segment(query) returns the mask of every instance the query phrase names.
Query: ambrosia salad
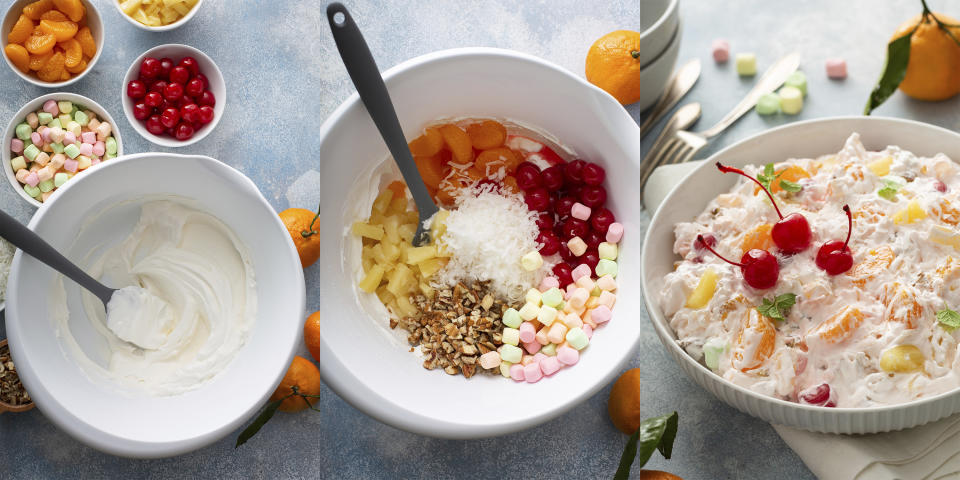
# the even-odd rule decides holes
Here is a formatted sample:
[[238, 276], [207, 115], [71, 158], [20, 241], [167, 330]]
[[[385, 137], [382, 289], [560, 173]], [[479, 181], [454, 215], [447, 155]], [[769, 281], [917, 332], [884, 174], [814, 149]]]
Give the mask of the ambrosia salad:
[[[747, 166], [743, 172], [759, 181], [742, 178], [730, 192], [718, 195], [694, 221], [676, 224], [674, 251], [683, 258], [666, 278], [658, 300], [682, 348], [720, 375], [739, 386], [784, 400], [827, 407], [865, 407], [898, 404], [960, 388], [960, 357], [957, 353], [960, 300], [960, 170], [947, 156], [920, 157], [894, 146], [878, 152], [866, 151], [857, 134], [852, 134], [840, 152], [814, 159], [794, 159], [768, 166]], [[783, 219], [758, 183], [769, 186]], [[809, 225], [805, 234], [800, 219]], [[843, 206], [849, 205], [850, 220]]]

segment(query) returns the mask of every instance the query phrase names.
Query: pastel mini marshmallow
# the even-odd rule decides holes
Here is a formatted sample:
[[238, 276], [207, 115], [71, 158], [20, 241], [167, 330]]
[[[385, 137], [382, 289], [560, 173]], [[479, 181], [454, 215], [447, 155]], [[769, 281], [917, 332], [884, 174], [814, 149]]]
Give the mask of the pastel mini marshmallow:
[[48, 165], [36, 172], [41, 183], [52, 179], [56, 172], [56, 170], [51, 169]]
[[24, 148], [24, 141], [18, 138], [13, 138], [10, 144], [10, 148], [13, 153], [18, 154], [22, 153]]
[[590, 296], [589, 291], [583, 288], [577, 288], [575, 289], [567, 303], [574, 309], [583, 307], [587, 301]]
[[567, 241], [567, 245], [571, 253], [576, 256], [580, 256], [584, 254], [588, 247], [584, 240], [579, 237], [580, 236], [576, 236]]
[[612, 275], [607, 274], [600, 277], [597, 281], [597, 286], [605, 291], [615, 291], [617, 288], [617, 283]]
[[521, 360], [520, 363], [525, 366], [529, 364], [534, 363], [534, 359], [533, 355], [523, 355]]
[[84, 143], [94, 144], [97, 140], [96, 137], [96, 133], [92, 131], [86, 131], [88, 132], [83, 132], [81, 135], [81, 141]]
[[547, 337], [548, 331], [547, 327], [543, 327], [537, 332], [535, 336], [535, 340], [542, 345], [546, 345], [550, 343]]
[[590, 310], [591, 320], [597, 324], [602, 324], [608, 322], [612, 317], [612, 310], [606, 304], [602, 304]]
[[735, 57], [735, 64], [738, 75], [743, 76], [754, 76], [757, 72], [757, 61], [755, 53], [738, 53]]
[[728, 61], [730, 56], [730, 45], [728, 41], [724, 39], [716, 39], [712, 42], [711, 49], [712, 55], [716, 63], [724, 63]]
[[65, 131], [62, 141], [62, 142], [65, 146], [68, 145], [75, 144], [77, 140], [76, 136], [73, 132], [69, 131]]
[[586, 275], [576, 279], [575, 283], [579, 288], [583, 288], [591, 292], [595, 287], [595, 283], [590, 275]]
[[598, 305], [604, 305], [611, 309], [613, 308], [616, 301], [616, 295], [608, 291], [603, 291], [598, 298]]
[[52, 115], [55, 116], [59, 115], [60, 112], [56, 101], [52, 100], [47, 100], [42, 107], [43, 111]]
[[17, 156], [11, 160], [11, 165], [13, 172], [17, 172], [21, 170], [26, 170], [27, 167], [26, 160], [23, 156]]
[[541, 292], [545, 292], [552, 288], [557, 288], [560, 286], [559, 281], [557, 277], [551, 276], [545, 276], [542, 280], [538, 288]]
[[584, 276], [590, 276], [592, 273], [592, 269], [586, 264], [580, 264], [572, 270], [571, 274], [571, 278], [576, 282], [580, 278]]
[[523, 348], [528, 354], [536, 354], [542, 347], [542, 345], [536, 341], [530, 342], [522, 342]]
[[555, 322], [551, 325], [547, 335], [547, 339], [552, 343], [560, 343], [564, 341], [564, 338], [568, 330], [567, 326], [560, 322]]
[[624, 233], [624, 229], [623, 225], [617, 222], [615, 222], [610, 224], [607, 231], [605, 238], [607, 242], [614, 243], [619, 243]]
[[548, 306], [554, 308], [560, 307], [564, 300], [563, 291], [556, 287], [554, 287], [542, 293], [541, 300], [542, 306]]
[[480, 366], [485, 369], [492, 369], [500, 366], [501, 361], [500, 354], [495, 351], [490, 351], [480, 356], [479, 361]]
[[89, 143], [81, 143], [79, 147], [80, 154], [88, 157], [93, 156], [93, 145]]
[[519, 363], [522, 359], [523, 351], [518, 347], [513, 345], [505, 344], [499, 348], [500, 355], [503, 361], [507, 361], [511, 363]]
[[57, 170], [64, 166], [67, 159], [67, 157], [61, 153], [53, 155], [50, 159], [49, 165], [53, 168]]
[[543, 376], [543, 372], [542, 372], [538, 363], [534, 362], [524, 366], [523, 369], [524, 380], [528, 383], [535, 383], [540, 380]]
[[44, 142], [41, 134], [37, 132], [32, 132], [30, 138], [32, 143], [36, 145], [42, 145]]
[[574, 218], [584, 221], [588, 220], [592, 212], [591, 208], [578, 202], [577, 202], [572, 205], [570, 215]]
[[98, 157], [102, 157], [106, 152], [105, 143], [102, 141], [96, 141], [93, 145], [92, 150], [92, 154]]
[[534, 288], [530, 288], [525, 294], [525, 301], [536, 306], [540, 306], [542, 301], [542, 293], [538, 290]]
[[63, 168], [66, 172], [77, 173], [79, 166], [79, 162], [75, 160], [71, 159], [67, 159], [64, 163]]
[[845, 60], [841, 58], [832, 58], [826, 60], [826, 71], [828, 78], [835, 79], [843, 79], [847, 77], [847, 65]]
[[543, 261], [542, 257], [538, 251], [534, 250], [534, 251], [529, 252], [521, 257], [521, 265], [525, 271], [533, 271], [538, 269], [543, 265]]
[[107, 122], [101, 122], [95, 129], [97, 136], [97, 140], [105, 141], [112, 131], [111, 125]]
[[557, 358], [553, 356], [549, 356], [539, 362], [539, 366], [544, 376], [548, 376], [553, 374], [560, 370], [561, 365]]
[[88, 121], [87, 127], [89, 130], [94, 131], [94, 135], [96, 135], [95, 131], [97, 127], [101, 122], [98, 119], [90, 117], [92, 118]]
[[536, 319], [539, 312], [539, 307], [533, 303], [527, 302], [521, 308], [518, 313], [522, 319], [527, 321], [531, 320]]
[[536, 329], [532, 323], [528, 322], [523, 322], [519, 327], [519, 337], [520, 341], [526, 344], [528, 343], [535, 342]]
[[517, 329], [507, 327], [503, 329], [502, 336], [502, 342], [509, 345], [518, 346], [520, 339], [519, 330]]
[[524, 366], [518, 363], [513, 363], [510, 367], [509, 373], [511, 378], [515, 381], [519, 382], [524, 381]]
[[27, 184], [27, 179], [31, 172], [25, 168], [16, 171], [15, 176], [19, 183], [23, 184]]
[[593, 328], [589, 325], [583, 325], [582, 330], [589, 340], [590, 338], [591, 340], [593, 332]]
[[581, 350], [589, 344], [589, 338], [586, 334], [583, 328], [573, 328], [568, 331], [565, 338], [570, 347]]
[[803, 100], [803, 94], [799, 88], [788, 86], [784, 86], [779, 91], [781, 109], [785, 114], [794, 115], [802, 111], [804, 103]]
[[554, 356], [556, 352], [555, 353], [556, 348], [556, 344], [552, 343], [549, 344], [542, 347], [541, 352], [542, 353], [547, 356], [550, 357]]
[[583, 322], [581, 316], [575, 313], [568, 313], [563, 316], [562, 322], [566, 325], [568, 329], [572, 328], [576, 328], [582, 326]]
[[569, 366], [573, 365], [577, 363], [579, 359], [579, 352], [575, 349], [571, 347], [567, 346], [558, 346], [556, 353], [556, 357], [558, 361], [562, 364]]
[[39, 152], [34, 159], [34, 163], [38, 164], [42, 166], [47, 166], [51, 158], [49, 154], [45, 152]]
[[37, 187], [37, 186], [40, 182], [39, 175], [35, 172], [30, 172], [26, 178], [25, 184], [26, 184], [32, 187]]
[[558, 312], [555, 308], [548, 305], [543, 305], [540, 309], [538, 313], [537, 319], [542, 325], [547, 326], [551, 325], [558, 316]]
[[39, 119], [36, 113], [34, 112], [30, 112], [26, 117], [26, 121], [29, 126], [33, 129], [36, 129], [39, 125]]

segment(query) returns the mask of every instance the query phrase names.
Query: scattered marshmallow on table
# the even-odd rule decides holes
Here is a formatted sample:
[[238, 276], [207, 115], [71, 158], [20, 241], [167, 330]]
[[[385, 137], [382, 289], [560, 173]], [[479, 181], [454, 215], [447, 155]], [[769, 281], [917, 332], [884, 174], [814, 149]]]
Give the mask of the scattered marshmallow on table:
[[847, 77], [847, 68], [846, 61], [841, 58], [831, 58], [826, 61], [826, 72], [828, 77], [832, 79], [843, 79]]
[[729, 60], [730, 52], [730, 45], [728, 41], [724, 39], [715, 39], [711, 44], [712, 55], [716, 63], [725, 63]]
[[755, 107], [758, 114], [763, 115], [771, 115], [779, 113], [781, 100], [779, 95], [776, 93], [768, 93], [761, 96], [758, 100], [756, 107]]
[[803, 94], [799, 89], [789, 86], [783, 86], [779, 92], [781, 109], [784, 113], [792, 115], [797, 114], [803, 109]]
[[739, 76], [752, 76], [756, 74], [757, 70], [756, 55], [753, 53], [738, 53], [735, 58], [736, 69]]
[[805, 74], [801, 71], [795, 71], [788, 76], [783, 85], [797, 88], [805, 97], [807, 94], [807, 79]]

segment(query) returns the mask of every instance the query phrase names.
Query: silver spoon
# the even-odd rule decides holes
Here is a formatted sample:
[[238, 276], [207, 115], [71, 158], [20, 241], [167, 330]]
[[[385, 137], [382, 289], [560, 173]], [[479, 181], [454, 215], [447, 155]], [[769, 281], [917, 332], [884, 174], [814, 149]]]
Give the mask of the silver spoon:
[[360, 31], [347, 10], [341, 3], [336, 2], [327, 6], [327, 16], [333, 36], [342, 60], [358, 92], [360, 98], [377, 127], [393, 158], [399, 168], [417, 206], [419, 217], [418, 227], [412, 243], [416, 246], [429, 242], [429, 231], [424, 229], [424, 223], [438, 211], [420, 175], [409, 149], [390, 97], [374, 59]]
[[668, 83], [667, 87], [640, 127], [641, 134], [641, 138], [646, 135], [659, 120], [668, 112], [685, 96], [698, 80], [701, 73], [701, 63], [699, 59], [693, 59], [680, 67]]
[[92, 293], [103, 303], [105, 308], [116, 290], [108, 287], [91, 277], [38, 235], [5, 212], [0, 211], [0, 236], [27, 254], [57, 271]]

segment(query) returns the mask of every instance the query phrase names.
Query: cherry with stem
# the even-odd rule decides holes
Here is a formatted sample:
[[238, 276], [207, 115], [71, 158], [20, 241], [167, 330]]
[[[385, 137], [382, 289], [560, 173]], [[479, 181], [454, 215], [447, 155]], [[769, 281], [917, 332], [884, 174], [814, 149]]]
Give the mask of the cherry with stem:
[[734, 262], [722, 256], [709, 246], [702, 235], [697, 235], [697, 244], [708, 250], [722, 260], [733, 265], [740, 267], [742, 273], [745, 281], [748, 285], [756, 289], [762, 290], [771, 288], [777, 284], [779, 273], [779, 265], [776, 258], [766, 250], [752, 249], [742, 255], [740, 263]]
[[816, 263], [818, 267], [824, 270], [830, 275], [838, 275], [847, 271], [853, 266], [853, 257], [852, 252], [848, 246], [851, 237], [852, 229], [852, 215], [849, 205], [844, 205], [843, 209], [848, 219], [848, 230], [846, 240], [842, 242], [838, 240], [827, 242], [822, 245], [818, 251], [816, 258]]

